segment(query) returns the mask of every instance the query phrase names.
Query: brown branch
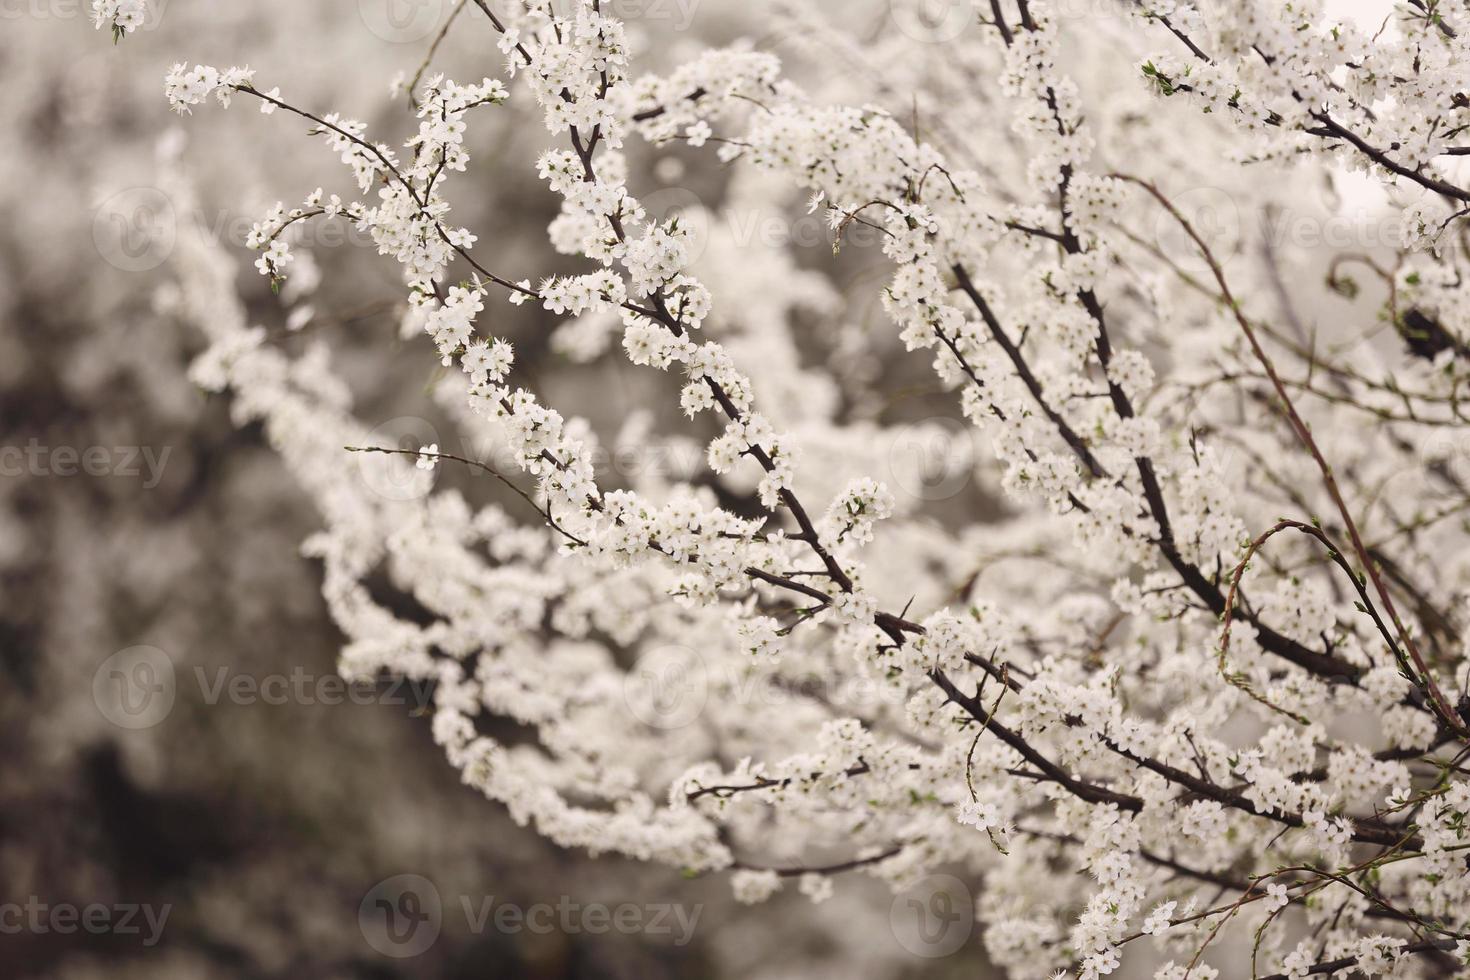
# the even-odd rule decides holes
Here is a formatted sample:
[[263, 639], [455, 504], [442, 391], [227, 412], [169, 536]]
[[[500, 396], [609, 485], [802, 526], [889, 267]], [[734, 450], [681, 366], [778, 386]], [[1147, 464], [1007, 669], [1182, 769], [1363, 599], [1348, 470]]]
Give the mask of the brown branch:
[[1155, 186], [1145, 180], [1116, 173], [1114, 176], [1142, 187], [1168, 211], [1195, 243], [1210, 268], [1228, 308], [1247, 339], [1256, 358], [1268, 375], [1285, 410], [1293, 431], [1312, 457], [1322, 475], [1324, 486], [1342, 518], [1357, 556], [1398, 632], [1400, 640], [1419, 674], [1418, 684], [1426, 690], [1442, 723], [1463, 738], [1470, 737], [1470, 732], [1459, 718], [1433, 678], [1415, 643], [1398, 614], [1390, 594], [1374, 562], [1364, 546], [1356, 524], [1338, 486], [1333, 469], [1326, 460], [1307, 426], [1298, 413], [1269, 356], [1262, 346], [1248, 318], [1244, 316], [1213, 253], [1191, 224]]

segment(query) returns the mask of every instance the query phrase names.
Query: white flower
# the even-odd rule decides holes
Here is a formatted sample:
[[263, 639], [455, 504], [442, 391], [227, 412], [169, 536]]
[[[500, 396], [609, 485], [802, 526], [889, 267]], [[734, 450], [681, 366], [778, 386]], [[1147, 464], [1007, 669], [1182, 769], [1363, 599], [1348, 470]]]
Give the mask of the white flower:
[[781, 880], [776, 872], [767, 870], [751, 870], [741, 869], [731, 875], [731, 883], [736, 899], [743, 904], [757, 904], [766, 900], [780, 888]]
[[711, 134], [711, 128], [705, 120], [700, 120], [686, 130], [686, 138], [690, 147], [702, 147]]
[[877, 606], [876, 599], [870, 595], [857, 591], [839, 593], [830, 604], [835, 622], [848, 625], [867, 623], [871, 621], [876, 613]]
[[1145, 920], [1141, 927], [1142, 932], [1149, 935], [1154, 935], [1162, 932], [1169, 927], [1172, 915], [1177, 904], [1174, 900], [1158, 904]]
[[805, 873], [800, 876], [798, 883], [798, 890], [815, 904], [820, 904], [832, 896], [834, 888], [832, 879], [828, 875], [816, 873]]
[[956, 804], [955, 820], [962, 825], [972, 826], [982, 831], [988, 830], [999, 825], [1001, 821], [993, 804], [981, 801], [966, 800]]
[[144, 24], [147, 14], [147, 0], [91, 0], [95, 26], [99, 29], [111, 26], [116, 37], [132, 32]]

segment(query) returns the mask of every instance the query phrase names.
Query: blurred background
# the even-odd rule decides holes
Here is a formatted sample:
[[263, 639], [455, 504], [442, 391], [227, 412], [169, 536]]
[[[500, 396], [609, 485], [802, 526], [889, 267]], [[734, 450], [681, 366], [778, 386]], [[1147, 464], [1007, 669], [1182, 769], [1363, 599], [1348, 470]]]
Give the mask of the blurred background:
[[[291, 117], [208, 107], [183, 128], [164, 102], [161, 79], [174, 61], [249, 65], [296, 104], [360, 118], [392, 142], [413, 130], [406, 100], [387, 91], [396, 71], [414, 72], [455, 4], [449, 0], [156, 0], [148, 24], [118, 44], [93, 28], [86, 0], [4, 0], [0, 15], [0, 463], [0, 895], [0, 977], [632, 977], [977, 975], [979, 951], [930, 962], [907, 953], [888, 926], [892, 896], [862, 879], [818, 907], [793, 892], [754, 909], [734, 904], [724, 881], [684, 881], [668, 869], [556, 850], [456, 779], [418, 710], [427, 692], [384, 688], [349, 698], [331, 685], [340, 638], [323, 609], [318, 566], [298, 553], [319, 519], [256, 428], [232, 425], [226, 399], [203, 395], [185, 375], [203, 337], [154, 310], [177, 235], [207, 234], [239, 258], [238, 287], [252, 317], [298, 354], [306, 337], [328, 340], [336, 370], [353, 385], [358, 415], [397, 437], [402, 419], [433, 428], [439, 416], [427, 389], [434, 363], [426, 338], [398, 339], [399, 273], [348, 225], [317, 225], [303, 245], [323, 274], [310, 308], [288, 289], [278, 298], [252, 268], [246, 233], [272, 203], [343, 186], [341, 165]], [[480, 117], [470, 139], [479, 167], [457, 187], [460, 221], [477, 230], [516, 279], [559, 269], [543, 231], [556, 206], [530, 166], [547, 135], [521, 108]], [[678, 401], [613, 362], [581, 367], [552, 348], [546, 313], [500, 307], [494, 328], [517, 343], [518, 371], [568, 415], [582, 411], [612, 432], [635, 404]], [[653, 71], [695, 46], [744, 35], [779, 50], [743, 3], [650, 2], [636, 34]], [[483, 917], [487, 905], [636, 905], [650, 927], [595, 935], [587, 918], [548, 931], [498, 928]], [[108, 671], [138, 647], [171, 663], [177, 686], [168, 708], [138, 719], [108, 708]], [[438, 902], [433, 937], [410, 955], [370, 934], [361, 917], [403, 875], [413, 875], [414, 899]], [[501, 57], [473, 9], [439, 49], [435, 67], [462, 81], [500, 73]], [[183, 213], [155, 187], [157, 147], [182, 142], [182, 165], [198, 183], [200, 204]], [[718, 200], [725, 178], [716, 168], [698, 184], [676, 153], [644, 162], [678, 188], [668, 201]], [[951, 413], [921, 360], [900, 412]], [[861, 251], [836, 261], [819, 233], [811, 259], [850, 279], [869, 276]], [[880, 368], [844, 358], [840, 329], [813, 354], [859, 374]], [[873, 321], [877, 306], [834, 312], [837, 324]], [[674, 902], [659, 930], [649, 910]]]

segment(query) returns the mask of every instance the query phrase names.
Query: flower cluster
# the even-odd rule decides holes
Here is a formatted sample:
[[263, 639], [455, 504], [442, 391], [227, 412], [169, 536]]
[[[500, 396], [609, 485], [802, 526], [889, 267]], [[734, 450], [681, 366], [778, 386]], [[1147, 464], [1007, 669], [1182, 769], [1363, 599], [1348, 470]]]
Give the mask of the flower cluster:
[[92, 0], [92, 11], [96, 29], [110, 28], [115, 41], [144, 25], [148, 16], [147, 0]]

